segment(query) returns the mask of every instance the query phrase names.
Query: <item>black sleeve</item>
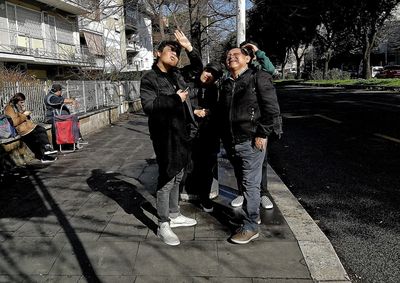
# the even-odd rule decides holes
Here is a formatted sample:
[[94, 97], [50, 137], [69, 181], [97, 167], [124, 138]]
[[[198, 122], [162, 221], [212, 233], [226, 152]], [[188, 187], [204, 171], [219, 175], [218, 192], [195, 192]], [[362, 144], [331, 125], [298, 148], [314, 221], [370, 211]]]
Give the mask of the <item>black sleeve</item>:
[[191, 52], [187, 52], [188, 57], [190, 61], [190, 64], [185, 66], [180, 70], [182, 75], [187, 83], [190, 82], [194, 82], [200, 75], [203, 69], [203, 64], [201, 59], [200, 54], [195, 48]]
[[155, 76], [152, 76], [151, 73], [148, 73], [143, 76], [141, 80], [140, 91], [140, 95], [142, 107], [144, 111], [147, 115], [151, 115], [154, 113], [162, 111], [179, 111], [183, 107], [181, 99], [178, 94], [168, 95], [158, 95], [158, 88], [156, 84], [156, 80]]
[[272, 82], [272, 76], [266, 72], [261, 70], [255, 74], [256, 78], [256, 90], [259, 107], [261, 116], [258, 122], [256, 132], [256, 136], [264, 138], [268, 136], [273, 132], [279, 135], [282, 133], [282, 120], [280, 114], [280, 109], [275, 89]]

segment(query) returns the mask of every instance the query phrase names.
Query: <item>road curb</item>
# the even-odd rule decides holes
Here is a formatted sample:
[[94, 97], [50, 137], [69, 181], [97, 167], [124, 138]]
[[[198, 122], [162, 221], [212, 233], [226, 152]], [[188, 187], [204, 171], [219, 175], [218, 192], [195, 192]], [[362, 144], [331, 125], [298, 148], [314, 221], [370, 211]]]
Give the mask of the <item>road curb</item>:
[[287, 187], [272, 168], [268, 165], [268, 190], [270, 194], [297, 240], [302, 253], [313, 280], [317, 282], [351, 282], [349, 277], [329, 240]]

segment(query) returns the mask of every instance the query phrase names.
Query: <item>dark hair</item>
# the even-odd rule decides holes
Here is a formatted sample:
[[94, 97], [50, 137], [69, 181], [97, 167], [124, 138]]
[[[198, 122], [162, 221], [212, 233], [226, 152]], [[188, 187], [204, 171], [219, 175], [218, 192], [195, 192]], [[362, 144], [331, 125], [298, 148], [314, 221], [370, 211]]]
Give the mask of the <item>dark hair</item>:
[[172, 51], [176, 52], [177, 56], [179, 56], [181, 51], [181, 47], [178, 42], [171, 40], [167, 40], [160, 42], [160, 43], [157, 48], [157, 52], [158, 51], [162, 52], [163, 50], [166, 46], [170, 46]]
[[54, 92], [55, 92], [59, 91], [63, 89], [61, 85], [59, 84], [53, 84], [52, 87], [51, 91]]
[[11, 103], [9, 104], [13, 104], [15, 105], [20, 101], [25, 101], [26, 98], [24, 94], [20, 92], [17, 93], [11, 98], [9, 102]]
[[204, 68], [204, 70], [209, 71], [213, 76], [215, 80], [218, 80], [223, 74], [222, 66], [218, 63], [216, 63], [210, 62], [212, 63], [208, 63]]

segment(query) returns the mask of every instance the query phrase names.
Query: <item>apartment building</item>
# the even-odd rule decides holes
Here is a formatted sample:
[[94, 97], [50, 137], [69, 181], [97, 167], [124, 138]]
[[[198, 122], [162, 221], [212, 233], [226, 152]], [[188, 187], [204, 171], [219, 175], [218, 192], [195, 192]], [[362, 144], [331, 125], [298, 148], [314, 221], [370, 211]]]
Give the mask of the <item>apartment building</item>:
[[153, 62], [153, 52], [152, 29], [152, 23], [150, 17], [147, 12], [148, 8], [145, 2], [138, 0], [137, 1], [132, 0], [124, 2], [124, 22], [125, 42], [127, 58], [127, 65], [124, 71], [139, 71], [151, 69]]
[[[151, 25], [146, 17], [138, 12], [137, 5], [126, 5], [133, 11], [125, 11], [124, 0], [11, 0], [0, 0], [0, 65], [9, 68], [16, 68], [40, 79], [65, 79], [72, 78], [82, 70], [102, 73], [149, 69], [152, 62]], [[126, 28], [125, 19], [129, 20]]]
[[70, 70], [76, 67], [90, 67], [96, 65], [91, 55], [83, 49], [80, 44], [77, 15], [90, 13], [93, 6], [93, 0], [42, 0], [38, 1], [24, 0], [25, 1], [14, 0], [8, 1], [0, 0], [0, 61], [3, 66], [10, 68], [17, 68], [39, 78], [48, 79], [56, 78], [63, 75], [66, 70]]

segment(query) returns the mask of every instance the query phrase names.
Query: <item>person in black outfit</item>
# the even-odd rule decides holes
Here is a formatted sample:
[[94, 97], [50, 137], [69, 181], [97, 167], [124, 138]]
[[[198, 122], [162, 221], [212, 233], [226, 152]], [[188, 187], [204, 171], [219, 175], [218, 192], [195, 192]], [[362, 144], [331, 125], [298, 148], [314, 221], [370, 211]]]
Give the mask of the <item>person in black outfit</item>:
[[185, 49], [193, 67], [201, 66], [201, 60], [197, 52], [183, 33], [175, 30], [176, 41], [162, 41], [156, 50], [157, 60], [151, 70], [144, 75], [141, 80], [140, 94], [143, 110], [149, 117], [148, 122], [149, 130], [159, 170], [157, 189], [157, 199], [158, 229], [157, 234], [163, 242], [169, 245], [180, 245], [180, 240], [171, 228], [197, 225], [197, 220], [181, 215], [179, 205], [179, 185], [182, 180], [186, 168], [189, 163], [192, 140], [196, 133], [197, 126], [189, 98], [188, 86], [181, 74], [181, 70], [177, 68], [181, 47]]
[[193, 91], [194, 95], [192, 102], [195, 108], [194, 113], [199, 126], [198, 134], [194, 140], [192, 151], [193, 171], [186, 185], [191, 187], [192, 191], [198, 193], [200, 200], [200, 204], [205, 212], [213, 212], [213, 205], [210, 199], [210, 194], [217, 164], [217, 155], [219, 151], [219, 138], [217, 128], [216, 113], [216, 109], [218, 98], [218, 86], [217, 82], [222, 75], [222, 66], [217, 63], [208, 63], [205, 67], [194, 83]]

